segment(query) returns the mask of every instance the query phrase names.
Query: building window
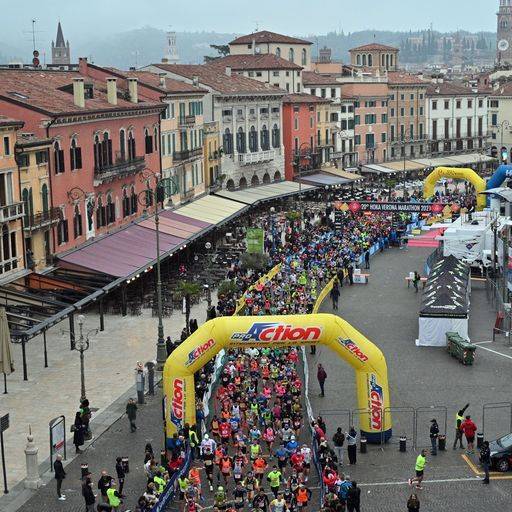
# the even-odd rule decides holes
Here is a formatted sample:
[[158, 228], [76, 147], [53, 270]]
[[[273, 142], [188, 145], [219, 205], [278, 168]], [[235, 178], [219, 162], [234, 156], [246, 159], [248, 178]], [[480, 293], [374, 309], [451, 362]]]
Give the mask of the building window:
[[76, 204], [74, 209], [73, 226], [74, 236], [75, 240], [77, 238], [83, 234], [83, 229], [82, 216], [80, 212], [78, 204], [77, 206]]
[[276, 55], [279, 59], [281, 56], [281, 51], [280, 47], [277, 47], [276, 50]]
[[256, 130], [254, 126], [251, 126], [249, 134], [249, 150], [252, 152], [257, 152], [258, 150], [258, 135]]
[[457, 100], [456, 103], [456, 109], [460, 109], [461, 107], [461, 100]]
[[97, 201], [96, 218], [96, 226], [99, 228], [104, 227], [106, 224], [106, 208], [103, 204], [103, 200], [101, 196], [99, 196]]
[[119, 133], [119, 137], [120, 157], [121, 161], [125, 162], [126, 158], [126, 137], [125, 130], [121, 129]]
[[224, 153], [229, 155], [233, 154], [233, 138], [229, 128], [226, 128], [223, 137], [223, 143]]
[[147, 129], [146, 128], [144, 132], [145, 136], [145, 154], [149, 154], [153, 153], [153, 138]]
[[154, 142], [154, 149], [157, 153], [158, 151], [158, 142], [159, 138], [158, 133], [158, 129], [156, 126], [154, 129], [154, 134], [153, 138]]
[[437, 110], [437, 101], [432, 101], [432, 110]]
[[357, 66], [361, 66], [361, 55], [359, 54], [357, 54], [356, 59], [356, 64]]
[[246, 153], [246, 136], [244, 131], [242, 127], [240, 127], [237, 132], [237, 136], [236, 140], [237, 150], [238, 153]]
[[492, 115], [491, 113], [491, 126], [497, 126], [498, 122], [498, 115], [497, 113], [493, 113]]
[[307, 63], [307, 54], [306, 49], [302, 49], [302, 54], [301, 63], [304, 67]]
[[123, 192], [122, 204], [123, 218], [127, 217], [131, 214], [131, 210], [130, 199], [128, 196], [127, 189], [125, 188], [124, 187]]
[[10, 155], [10, 139], [8, 136], [4, 136], [3, 139], [3, 143], [4, 155], [6, 156]]
[[276, 148], [280, 147], [280, 132], [279, 128], [277, 124], [274, 124], [273, 128], [272, 129], [272, 144], [273, 148]]
[[76, 138], [71, 140], [70, 153], [70, 166], [71, 170], [82, 169], [82, 161], [81, 148], [77, 144]]
[[55, 174], [59, 174], [64, 172], [65, 170], [64, 151], [60, 148], [60, 144], [57, 140], [54, 144], [54, 168]]
[[382, 114], [381, 117], [381, 123], [385, 124], [386, 123], [388, 122], [388, 118], [387, 114]]
[[137, 195], [135, 191], [135, 187], [133, 184], [131, 187], [130, 201], [131, 209], [131, 214], [133, 214], [137, 212], [138, 206], [138, 200]]
[[294, 119], [294, 129], [297, 130], [299, 129], [299, 122], [298, 117], [295, 116]]
[[111, 165], [112, 165], [112, 142], [109, 136], [108, 132], [104, 132], [103, 136], [101, 140], [98, 135], [95, 136], [94, 151], [94, 157], [95, 169], [102, 169]]
[[128, 160], [132, 160], [136, 158], [136, 143], [134, 135], [133, 130], [130, 130], [128, 134]]
[[288, 59], [290, 62], [294, 62], [294, 49], [292, 48], [290, 48], [289, 51]]
[[112, 199], [112, 195], [108, 193], [107, 198], [106, 212], [107, 218], [107, 224], [111, 224], [115, 223], [116, 218], [115, 211], [115, 204]]
[[39, 165], [46, 164], [48, 160], [48, 155], [46, 150], [42, 151], [40, 151], [36, 152], [36, 164]]
[[467, 102], [468, 108], [472, 108], [472, 105], [473, 103], [471, 99], [468, 99]]
[[386, 141], [387, 136], [386, 132], [382, 132], [381, 135], [381, 142], [385, 143]]
[[263, 125], [260, 135], [261, 141], [261, 146], [262, 150], [269, 150], [270, 148], [269, 132], [266, 125]]
[[478, 108], [483, 108], [483, 101], [484, 100], [480, 99], [478, 101]]
[[57, 239], [58, 245], [61, 245], [67, 243], [69, 239], [68, 236], [68, 223], [67, 219], [60, 219], [60, 220], [57, 225]]

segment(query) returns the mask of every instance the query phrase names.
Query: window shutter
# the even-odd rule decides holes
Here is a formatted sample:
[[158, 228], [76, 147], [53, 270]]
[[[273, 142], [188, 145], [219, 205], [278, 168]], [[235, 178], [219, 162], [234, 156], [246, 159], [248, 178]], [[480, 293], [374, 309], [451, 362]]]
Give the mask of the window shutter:
[[82, 162], [81, 147], [77, 147], [75, 150], [75, 168], [77, 169], [81, 169], [82, 167]]
[[107, 155], [108, 161], [108, 165], [112, 165], [113, 164], [112, 145], [112, 139], [108, 139], [107, 144], [107, 149], [108, 153]]
[[73, 170], [76, 168], [75, 161], [74, 148], [72, 147], [71, 146], [69, 151], [70, 159], [70, 169]]
[[68, 221], [66, 218], [63, 222], [64, 233], [63, 234], [63, 240], [64, 242], [68, 242]]
[[59, 172], [65, 172], [65, 171], [64, 150], [60, 149], [58, 152], [59, 156]]

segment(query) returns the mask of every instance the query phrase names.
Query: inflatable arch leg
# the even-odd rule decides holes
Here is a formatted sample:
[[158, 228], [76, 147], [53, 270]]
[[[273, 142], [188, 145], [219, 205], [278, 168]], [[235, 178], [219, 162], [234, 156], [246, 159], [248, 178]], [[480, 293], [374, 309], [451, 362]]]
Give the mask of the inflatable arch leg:
[[[379, 443], [382, 435], [387, 440], [392, 434], [391, 416], [386, 409], [390, 407], [390, 401], [386, 361], [380, 349], [344, 320], [332, 314], [247, 317], [222, 317], [206, 322], [173, 352], [166, 361], [164, 369], [164, 390], [166, 435], [167, 441], [186, 423], [195, 424], [195, 402], [194, 373], [199, 370], [222, 349], [258, 347], [262, 346], [281, 347], [322, 344], [332, 350], [355, 369], [358, 408], [366, 412], [360, 415], [360, 431], [370, 442]], [[327, 378], [335, 379], [332, 374]]]
[[423, 194], [424, 198], [429, 198], [434, 195], [435, 184], [443, 177], [448, 178], [464, 179], [471, 182], [475, 188], [477, 197], [477, 210], [482, 211], [486, 206], [486, 196], [479, 193], [486, 191], [486, 183], [484, 179], [479, 176], [476, 172], [468, 168], [461, 168], [439, 167], [430, 173], [424, 181]]

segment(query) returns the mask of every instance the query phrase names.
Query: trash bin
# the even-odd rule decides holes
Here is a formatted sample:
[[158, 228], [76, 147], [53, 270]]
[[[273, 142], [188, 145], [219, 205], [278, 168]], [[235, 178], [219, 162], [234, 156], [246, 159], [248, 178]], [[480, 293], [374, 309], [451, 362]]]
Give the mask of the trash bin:
[[484, 434], [482, 433], [477, 433], [476, 438], [477, 436], [477, 448], [480, 449], [483, 447], [484, 438]]
[[446, 449], [446, 436], [444, 435], [439, 435], [438, 438], [438, 447], [439, 451], [445, 451]]
[[360, 442], [360, 453], [367, 453], [367, 440], [365, 437], [361, 437]]
[[129, 473], [129, 458], [127, 457], [123, 457], [121, 461], [122, 466], [125, 473]]
[[399, 451], [402, 452], [406, 452], [407, 450], [406, 446], [407, 442], [407, 440], [406, 436], [400, 436], [399, 441]]
[[85, 476], [89, 474], [89, 468], [88, 463], [82, 463], [80, 467], [81, 471], [81, 477], [82, 479], [86, 477]]

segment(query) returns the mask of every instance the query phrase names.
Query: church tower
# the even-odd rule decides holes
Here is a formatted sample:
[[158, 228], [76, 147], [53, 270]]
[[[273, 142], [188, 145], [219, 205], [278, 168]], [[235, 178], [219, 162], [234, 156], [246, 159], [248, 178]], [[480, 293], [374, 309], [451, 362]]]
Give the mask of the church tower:
[[173, 64], [178, 64], [180, 59], [177, 51], [176, 42], [176, 32], [172, 31], [168, 31], [166, 36], [167, 42], [167, 46], [165, 50], [165, 54], [162, 59], [162, 63]]
[[70, 48], [69, 41], [64, 41], [63, 33], [60, 21], [59, 20], [57, 32], [56, 41], [52, 41], [52, 64], [57, 65], [66, 65], [70, 64]]
[[512, 0], [500, 0], [500, 6], [497, 15], [497, 64], [508, 64], [512, 65]]

